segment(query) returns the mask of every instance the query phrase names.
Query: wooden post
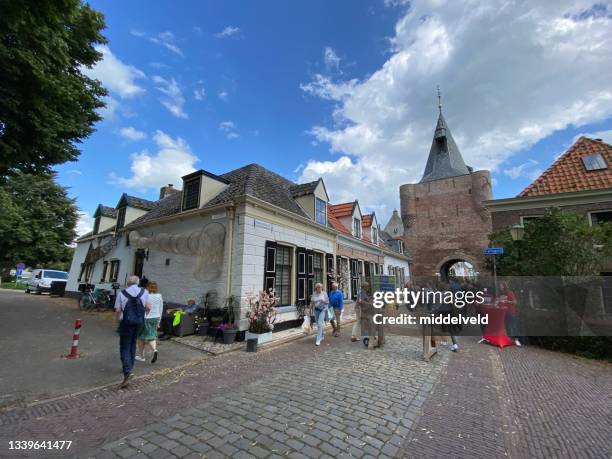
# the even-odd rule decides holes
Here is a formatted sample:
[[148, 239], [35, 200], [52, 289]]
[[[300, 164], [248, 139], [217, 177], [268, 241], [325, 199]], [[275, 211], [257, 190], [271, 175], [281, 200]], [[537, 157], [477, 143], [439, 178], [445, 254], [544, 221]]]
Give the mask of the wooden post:
[[437, 354], [437, 348], [435, 338], [433, 335], [433, 325], [423, 325], [423, 356], [426, 361], [429, 361], [433, 355]]

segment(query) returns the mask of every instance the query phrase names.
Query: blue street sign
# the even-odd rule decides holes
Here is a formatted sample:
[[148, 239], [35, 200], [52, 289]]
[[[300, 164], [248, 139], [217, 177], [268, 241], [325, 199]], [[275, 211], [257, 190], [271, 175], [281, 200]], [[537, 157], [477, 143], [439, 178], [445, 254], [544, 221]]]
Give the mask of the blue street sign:
[[502, 247], [486, 247], [488, 248], [484, 248], [483, 253], [484, 251], [484, 255], [503, 255], [504, 251], [504, 248]]

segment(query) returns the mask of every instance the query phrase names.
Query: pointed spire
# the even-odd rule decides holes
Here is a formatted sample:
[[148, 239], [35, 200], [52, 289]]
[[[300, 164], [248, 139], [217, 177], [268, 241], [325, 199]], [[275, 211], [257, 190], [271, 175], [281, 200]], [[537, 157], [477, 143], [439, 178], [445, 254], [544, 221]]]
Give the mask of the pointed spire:
[[439, 114], [428, 159], [424, 173], [421, 182], [425, 182], [469, 174], [470, 170], [465, 163], [442, 114], [442, 107], [439, 86], [438, 87], [438, 102]]

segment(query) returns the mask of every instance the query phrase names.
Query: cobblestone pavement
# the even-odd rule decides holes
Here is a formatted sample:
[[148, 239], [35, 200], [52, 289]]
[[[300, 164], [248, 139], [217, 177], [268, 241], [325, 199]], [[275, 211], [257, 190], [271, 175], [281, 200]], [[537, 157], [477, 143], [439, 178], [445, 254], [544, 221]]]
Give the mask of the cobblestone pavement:
[[[254, 354], [235, 352], [136, 380], [127, 391], [107, 388], [0, 416], [1, 458], [17, 452], [5, 450], [8, 440], [74, 440], [70, 455], [81, 457], [193, 458], [242, 457], [301, 457], [518, 458], [612, 457], [612, 365], [530, 347], [498, 349], [465, 337], [457, 354], [444, 349], [429, 363], [422, 361], [420, 343], [416, 338], [390, 336], [384, 349], [367, 350], [359, 343], [350, 343], [346, 336], [338, 339], [328, 336], [320, 348], [314, 348], [313, 337]], [[30, 457], [50, 454], [29, 452], [20, 455]]]
[[419, 358], [421, 350], [417, 338], [391, 337], [384, 349], [367, 350], [357, 343], [327, 338], [333, 344], [322, 352], [317, 351], [281, 371], [265, 373], [242, 390], [221, 395], [183, 413], [156, 423], [121, 440], [105, 445], [99, 457], [131, 457], [141, 453], [143, 457], [159, 458], [164, 457], [239, 457], [393, 457], [402, 443], [445, 362], [444, 357], [433, 363], [426, 363]]
[[612, 458], [612, 365], [529, 346], [500, 349], [465, 338], [460, 351], [453, 357], [425, 404], [409, 436], [401, 448], [400, 456], [412, 458], [437, 458], [442, 457], [465, 458]]

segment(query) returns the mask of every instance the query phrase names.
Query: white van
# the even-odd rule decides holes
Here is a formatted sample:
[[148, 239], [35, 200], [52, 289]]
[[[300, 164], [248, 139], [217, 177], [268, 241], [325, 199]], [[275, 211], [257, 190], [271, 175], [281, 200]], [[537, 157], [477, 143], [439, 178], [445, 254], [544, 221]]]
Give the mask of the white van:
[[28, 283], [25, 292], [27, 293], [34, 292], [38, 294], [45, 292], [52, 292], [52, 284], [57, 283], [62, 283], [64, 284], [60, 290], [63, 292], [68, 278], [68, 273], [63, 271], [44, 269], [34, 269]]

